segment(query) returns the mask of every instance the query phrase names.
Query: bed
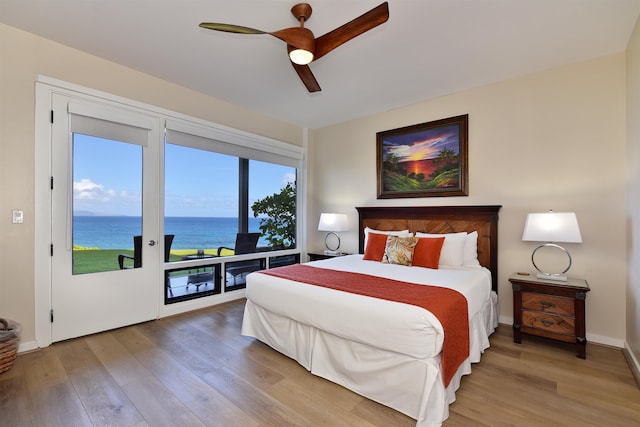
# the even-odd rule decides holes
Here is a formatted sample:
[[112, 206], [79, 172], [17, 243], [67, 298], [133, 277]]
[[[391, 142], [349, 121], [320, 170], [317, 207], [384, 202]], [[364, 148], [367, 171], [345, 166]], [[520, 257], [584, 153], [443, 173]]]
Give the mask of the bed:
[[[247, 276], [246, 301], [242, 330], [243, 335], [254, 337], [296, 361], [312, 373], [341, 385], [357, 393], [416, 419], [418, 427], [440, 426], [449, 415], [448, 406], [453, 402], [462, 377], [471, 373], [471, 363], [478, 363], [482, 353], [489, 345], [489, 336], [497, 326], [497, 270], [498, 206], [448, 206], [444, 207], [358, 207], [359, 223], [359, 254], [338, 257], [291, 267], [290, 271], [276, 269], [252, 273]], [[366, 241], [377, 231], [394, 231], [405, 236], [409, 233], [428, 233], [430, 237], [447, 235], [439, 261], [444, 262], [445, 247], [450, 255], [454, 236], [465, 235], [462, 265], [440, 265], [438, 269], [384, 263], [365, 259], [368, 255]], [[338, 285], [319, 286], [321, 281], [331, 281], [333, 276], [344, 282], [365, 282], [373, 288], [388, 289], [391, 283], [426, 291], [447, 292], [464, 295], [465, 306], [442, 314], [445, 304], [438, 304], [430, 310], [395, 298], [377, 297], [357, 291], [344, 292]], [[465, 354], [452, 364], [454, 336], [466, 346]], [[470, 242], [473, 242], [473, 259], [467, 263]]]

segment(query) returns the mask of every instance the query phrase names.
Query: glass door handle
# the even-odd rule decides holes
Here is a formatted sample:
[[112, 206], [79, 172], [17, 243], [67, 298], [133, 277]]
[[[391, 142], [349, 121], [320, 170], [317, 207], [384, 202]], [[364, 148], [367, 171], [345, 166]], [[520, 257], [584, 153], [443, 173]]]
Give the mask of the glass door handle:
[[149, 246], [155, 246], [156, 242], [155, 240], [150, 240], [148, 243]]

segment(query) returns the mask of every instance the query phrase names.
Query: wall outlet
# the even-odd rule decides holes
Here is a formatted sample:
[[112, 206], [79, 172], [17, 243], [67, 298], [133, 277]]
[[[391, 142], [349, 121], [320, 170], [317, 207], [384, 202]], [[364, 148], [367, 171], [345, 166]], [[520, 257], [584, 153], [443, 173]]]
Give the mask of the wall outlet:
[[22, 224], [24, 219], [24, 212], [21, 210], [13, 210], [12, 213], [12, 223], [17, 224]]

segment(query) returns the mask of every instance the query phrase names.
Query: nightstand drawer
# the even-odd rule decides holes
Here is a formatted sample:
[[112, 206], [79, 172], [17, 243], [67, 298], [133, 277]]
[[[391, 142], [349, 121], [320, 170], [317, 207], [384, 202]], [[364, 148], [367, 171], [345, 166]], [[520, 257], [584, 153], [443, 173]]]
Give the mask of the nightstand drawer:
[[571, 316], [574, 316], [574, 299], [541, 294], [536, 293], [522, 292], [522, 303], [523, 309], [526, 309], [556, 314]]
[[523, 310], [522, 315], [522, 327], [528, 327], [550, 332], [555, 333], [562, 334], [575, 337], [575, 319], [572, 317], [566, 317], [543, 313]]

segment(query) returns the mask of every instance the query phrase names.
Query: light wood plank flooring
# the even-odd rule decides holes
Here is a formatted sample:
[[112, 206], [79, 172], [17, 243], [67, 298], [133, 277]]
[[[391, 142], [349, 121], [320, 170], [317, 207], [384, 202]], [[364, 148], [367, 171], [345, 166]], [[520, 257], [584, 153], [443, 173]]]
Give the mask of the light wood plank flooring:
[[[296, 363], [254, 340], [240, 335], [244, 299], [207, 309], [55, 344], [45, 349], [20, 355], [12, 369], [0, 375], [0, 426], [243, 426], [353, 426], [364, 427], [415, 426], [415, 421], [395, 411], [361, 397], [339, 386], [310, 374]], [[526, 336], [521, 345], [513, 344], [510, 327], [501, 326], [491, 339], [491, 348], [486, 351], [481, 362], [473, 366], [473, 374], [465, 377], [444, 426], [640, 426], [640, 392], [620, 350], [588, 344], [586, 361], [576, 358], [572, 346]]]

